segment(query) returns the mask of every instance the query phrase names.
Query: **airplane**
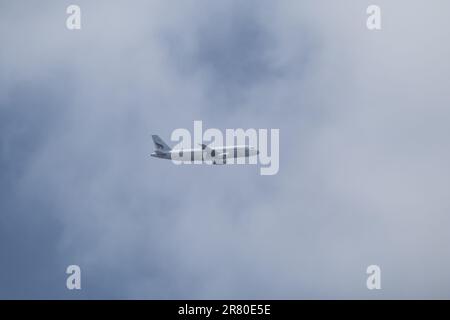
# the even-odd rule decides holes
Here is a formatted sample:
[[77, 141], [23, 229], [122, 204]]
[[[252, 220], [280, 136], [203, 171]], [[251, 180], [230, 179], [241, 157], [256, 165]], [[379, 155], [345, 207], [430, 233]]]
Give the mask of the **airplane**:
[[[254, 147], [247, 145], [224, 146], [210, 147], [205, 144], [200, 144], [201, 148], [185, 149], [172, 149], [157, 135], [151, 135], [155, 146], [155, 151], [150, 155], [154, 157], [164, 159], [172, 159], [184, 161], [186, 157], [192, 162], [196, 160], [211, 160], [214, 165], [226, 164], [227, 159], [234, 158], [234, 159], [238, 158], [255, 156], [259, 154], [259, 150]], [[206, 157], [204, 156], [206, 151]]]

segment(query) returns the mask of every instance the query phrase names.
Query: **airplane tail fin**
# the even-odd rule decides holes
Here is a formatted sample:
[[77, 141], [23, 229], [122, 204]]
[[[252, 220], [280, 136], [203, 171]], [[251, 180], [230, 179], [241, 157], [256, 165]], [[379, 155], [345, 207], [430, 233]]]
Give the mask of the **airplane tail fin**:
[[171, 150], [171, 148], [157, 135], [152, 135], [152, 139], [154, 143], [155, 147], [156, 150], [158, 151], [167, 152]]

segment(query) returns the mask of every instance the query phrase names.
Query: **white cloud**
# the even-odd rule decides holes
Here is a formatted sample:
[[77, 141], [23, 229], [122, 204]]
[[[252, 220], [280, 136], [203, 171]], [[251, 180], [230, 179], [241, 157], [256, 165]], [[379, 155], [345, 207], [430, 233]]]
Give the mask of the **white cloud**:
[[[11, 18], [2, 21], [13, 32], [1, 34], [7, 44], [0, 63], [11, 77], [1, 77], [3, 102], [18, 84], [42, 82], [50, 93], [54, 82], [67, 82], [66, 101], [49, 126], [49, 133], [23, 171], [19, 193], [36, 197], [58, 209], [57, 218], [63, 226], [60, 248], [90, 273], [94, 296], [103, 297], [112, 288], [121, 297], [212, 298], [311, 298], [448, 297], [449, 260], [446, 210], [450, 205], [445, 193], [449, 182], [447, 135], [449, 63], [447, 57], [448, 20], [431, 4], [381, 1], [383, 30], [372, 33], [365, 28], [365, 4], [352, 2], [329, 3], [265, 2], [241, 7], [237, 1], [212, 2], [192, 1], [176, 5], [158, 2], [116, 3], [80, 2], [84, 21], [80, 33], [66, 31], [57, 6], [33, 9], [33, 18], [11, 5]], [[177, 166], [148, 157], [151, 147], [150, 134], [156, 132], [168, 138], [172, 129], [191, 126], [199, 118], [209, 127], [280, 127], [281, 149], [279, 175], [261, 178], [256, 167]], [[366, 289], [366, 267], [371, 264], [381, 265], [383, 292], [374, 294]], [[102, 283], [106, 273], [111, 284]]]

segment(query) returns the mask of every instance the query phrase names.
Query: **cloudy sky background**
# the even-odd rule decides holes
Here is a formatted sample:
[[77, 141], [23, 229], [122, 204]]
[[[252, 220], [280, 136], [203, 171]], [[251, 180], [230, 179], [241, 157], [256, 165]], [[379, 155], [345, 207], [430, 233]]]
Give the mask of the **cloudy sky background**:
[[[450, 298], [450, 142], [450, 60], [450, 3], [446, 1], [319, 1], [0, 1], [0, 298], [267, 298]], [[280, 170], [276, 176], [260, 176], [258, 166], [175, 166], [171, 162], [149, 157], [152, 132], [168, 140], [175, 128], [193, 129], [193, 120], [202, 120], [205, 128], [280, 128]], [[82, 8], [82, 31], [66, 30], [66, 7], [74, 2]], [[66, 266], [77, 263], [82, 269], [82, 291], [66, 290]], [[374, 3], [382, 8], [382, 31], [366, 30], [366, 7]], [[382, 269], [382, 291], [366, 289], [366, 268], [375, 263]]]

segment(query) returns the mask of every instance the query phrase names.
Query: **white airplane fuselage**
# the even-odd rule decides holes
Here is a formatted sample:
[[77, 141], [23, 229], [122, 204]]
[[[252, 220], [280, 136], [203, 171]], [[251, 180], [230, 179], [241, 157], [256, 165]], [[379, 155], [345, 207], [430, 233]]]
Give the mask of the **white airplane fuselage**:
[[223, 146], [211, 148], [211, 151], [208, 152], [207, 150], [198, 148], [188, 149], [172, 150], [170, 155], [174, 157], [187, 154], [190, 155], [193, 160], [209, 160], [213, 158], [219, 157], [221, 155], [225, 155], [226, 159], [229, 158], [239, 158], [252, 156], [258, 154], [258, 151], [254, 148], [249, 146], [243, 145], [238, 146]]
[[224, 146], [212, 147], [203, 144], [201, 148], [171, 149], [157, 136], [153, 136], [156, 149], [151, 155], [151, 156], [159, 158], [183, 161], [183, 162], [206, 161], [211, 161], [212, 164], [226, 164], [227, 159], [234, 159], [255, 156], [259, 154], [259, 151], [254, 147], [247, 145]]

